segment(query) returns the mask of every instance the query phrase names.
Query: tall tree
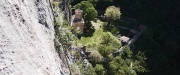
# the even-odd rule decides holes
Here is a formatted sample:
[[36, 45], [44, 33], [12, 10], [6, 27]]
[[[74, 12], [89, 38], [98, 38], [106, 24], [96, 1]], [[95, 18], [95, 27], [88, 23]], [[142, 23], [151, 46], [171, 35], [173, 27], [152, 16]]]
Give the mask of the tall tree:
[[100, 53], [96, 50], [92, 50], [90, 55], [88, 57], [90, 62], [94, 64], [99, 63], [101, 63], [102, 59], [102, 57]]
[[102, 37], [102, 41], [101, 44], [98, 49], [100, 53], [101, 53], [103, 57], [107, 58], [109, 54], [117, 50], [119, 50], [117, 49], [121, 47], [121, 44], [117, 38], [113, 36], [110, 32], [105, 32], [107, 33], [103, 33], [101, 37]]
[[113, 21], [120, 19], [121, 14], [120, 9], [120, 8], [113, 6], [109, 6], [106, 10], [104, 16], [105, 14], [105, 16], [108, 21], [108, 26], [113, 23]]
[[[87, 67], [87, 69], [83, 69], [81, 68], [81, 71], [83, 73], [83, 75], [98, 75], [96, 74], [95, 70], [91, 64], [88, 64], [86, 67]], [[82, 67], [82, 66], [81, 66]]]
[[133, 55], [132, 51], [128, 48], [130, 47], [125, 46], [125, 49], [124, 47], [123, 52], [121, 52], [119, 56], [115, 57], [109, 64], [109, 68], [111, 75], [137, 75], [139, 73], [143, 73], [147, 71], [145, 67], [146, 66], [145, 63], [146, 58], [142, 52], [137, 52], [139, 53], [134, 56]]
[[94, 7], [93, 4], [88, 1], [82, 1], [76, 5], [75, 6], [76, 9], [80, 9], [83, 10], [83, 17], [86, 22], [90, 22], [90, 21], [95, 19], [97, 16], [97, 12]]
[[104, 66], [100, 64], [96, 64], [96, 66], [94, 68], [97, 75], [105, 75], [106, 72], [104, 67], [102, 67]]

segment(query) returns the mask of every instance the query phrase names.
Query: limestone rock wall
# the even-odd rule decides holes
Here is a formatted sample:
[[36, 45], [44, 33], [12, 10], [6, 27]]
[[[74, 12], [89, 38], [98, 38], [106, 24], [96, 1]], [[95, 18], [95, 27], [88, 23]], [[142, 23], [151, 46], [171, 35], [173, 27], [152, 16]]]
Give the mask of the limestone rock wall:
[[61, 62], [62, 62], [54, 47], [54, 31], [53, 20], [52, 9], [51, 11], [49, 0], [0, 0], [0, 75], [69, 75], [69, 71], [68, 69], [61, 66]]

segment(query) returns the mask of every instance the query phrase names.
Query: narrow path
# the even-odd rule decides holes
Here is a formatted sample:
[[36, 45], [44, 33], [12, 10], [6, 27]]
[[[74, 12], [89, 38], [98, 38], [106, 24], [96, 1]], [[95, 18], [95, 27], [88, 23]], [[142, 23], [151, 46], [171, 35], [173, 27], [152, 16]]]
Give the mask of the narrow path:
[[136, 41], [142, 33], [142, 31], [140, 32], [133, 37], [128, 43], [127, 45], [129, 46], [133, 46]]

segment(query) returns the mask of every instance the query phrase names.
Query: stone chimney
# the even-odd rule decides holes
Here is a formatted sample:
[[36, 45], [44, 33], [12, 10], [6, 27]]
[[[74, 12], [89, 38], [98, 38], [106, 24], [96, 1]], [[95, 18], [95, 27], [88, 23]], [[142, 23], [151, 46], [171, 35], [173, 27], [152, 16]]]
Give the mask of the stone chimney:
[[75, 12], [75, 19], [82, 19], [83, 11], [79, 9], [76, 9]]

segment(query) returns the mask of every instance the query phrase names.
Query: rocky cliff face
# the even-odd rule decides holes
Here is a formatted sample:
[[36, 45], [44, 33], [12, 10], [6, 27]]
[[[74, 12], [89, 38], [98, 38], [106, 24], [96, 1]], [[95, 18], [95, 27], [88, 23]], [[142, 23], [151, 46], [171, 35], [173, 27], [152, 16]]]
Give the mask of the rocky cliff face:
[[50, 6], [49, 0], [0, 0], [0, 75], [68, 75], [70, 71], [66, 68], [61, 66], [61, 62], [62, 62], [54, 47], [54, 41], [53, 43], [54, 38], [54, 34], [53, 17], [52, 12]]

